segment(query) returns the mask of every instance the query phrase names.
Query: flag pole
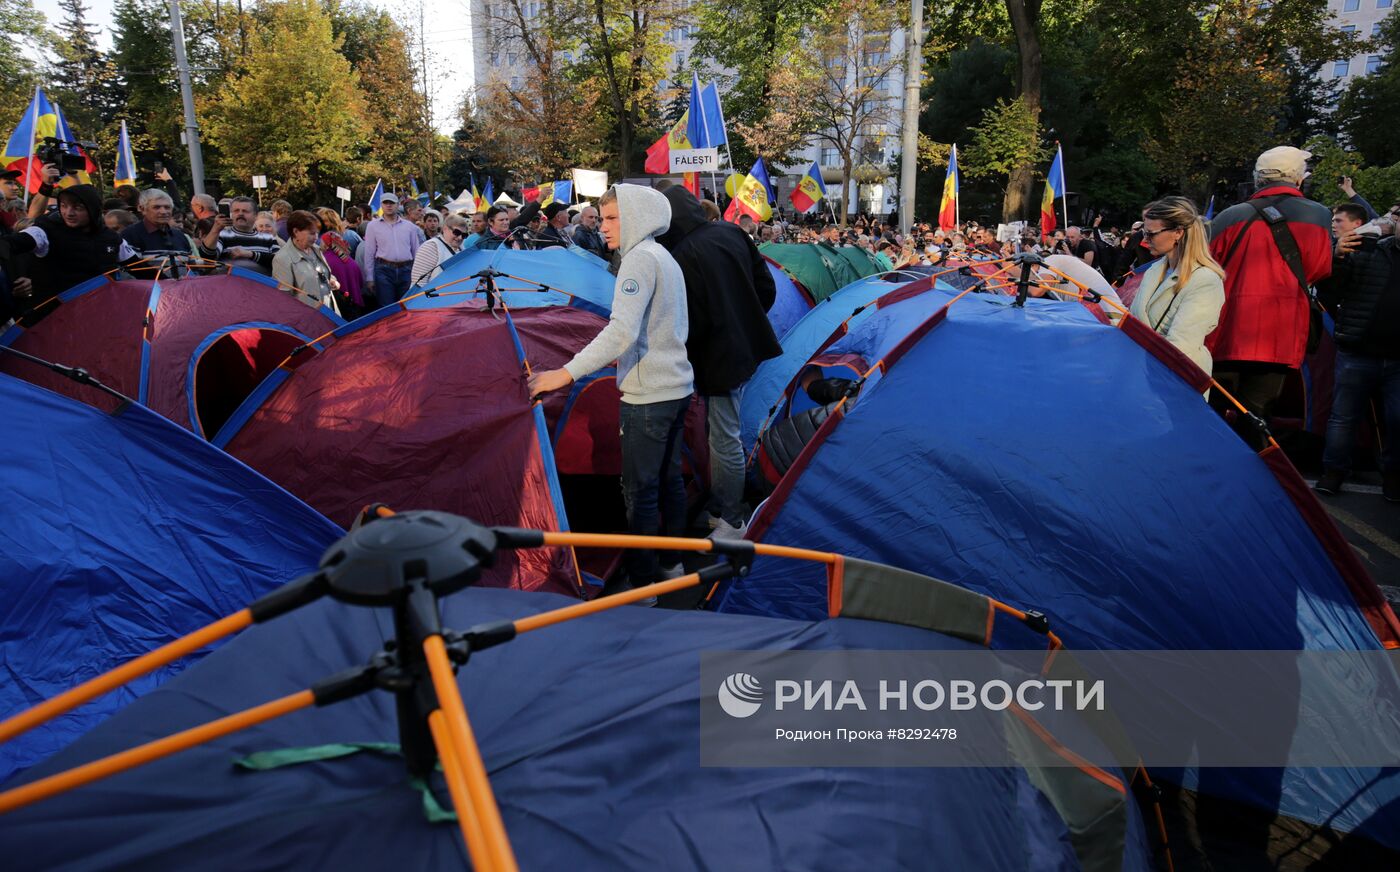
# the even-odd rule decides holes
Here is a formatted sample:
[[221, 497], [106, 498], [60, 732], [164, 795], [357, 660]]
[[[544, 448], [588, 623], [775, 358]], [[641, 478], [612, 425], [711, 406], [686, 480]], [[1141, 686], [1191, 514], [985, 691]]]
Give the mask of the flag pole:
[[1064, 219], [1064, 226], [1067, 232], [1069, 225], [1067, 213], [1067, 201], [1068, 187], [1067, 183], [1063, 157], [1062, 147], [1057, 140], [1057, 155], [1061, 170], [1062, 194], [1062, 212]]
[[[31, 130], [29, 138], [29, 148], [26, 163], [26, 175], [24, 187], [24, 204], [27, 210], [29, 200], [29, 174], [33, 171], [32, 166], [34, 154], [35, 139], [38, 133], [37, 123], [38, 101], [42, 86], [36, 84], [34, 96], [31, 103]], [[42, 184], [42, 174], [40, 178]]]

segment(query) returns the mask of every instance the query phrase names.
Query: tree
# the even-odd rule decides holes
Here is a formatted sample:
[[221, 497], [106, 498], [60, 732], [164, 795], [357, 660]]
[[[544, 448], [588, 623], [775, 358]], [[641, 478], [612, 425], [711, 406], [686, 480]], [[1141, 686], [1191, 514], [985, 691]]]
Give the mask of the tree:
[[[1013, 28], [1018, 52], [1017, 83], [1017, 98], [1026, 116], [1038, 126], [1042, 107], [1043, 57], [1040, 38], [1042, 0], [1004, 0]], [[1027, 162], [1011, 169], [1002, 209], [1003, 217], [1007, 222], [1026, 218], [1035, 168]]]
[[[700, 30], [692, 52], [692, 65], [708, 60], [713, 68], [725, 70], [715, 76], [725, 96], [725, 115], [731, 128], [737, 130], [743, 125], [752, 130], [762, 129], [772, 113], [775, 79], [773, 72], [785, 64], [798, 46], [805, 28], [810, 28], [817, 14], [829, 0], [702, 0], [697, 4], [696, 19]], [[731, 138], [730, 153], [734, 166], [749, 166], [757, 155], [741, 138]]]
[[86, 138], [96, 137], [99, 131], [114, 115], [116, 107], [124, 102], [120, 93], [114, 93], [117, 84], [110, 64], [96, 45], [96, 30], [87, 20], [87, 8], [81, 0], [59, 0], [59, 6], [65, 15], [58, 26], [59, 39], [56, 45], [58, 59], [54, 66], [52, 96], [59, 102], [76, 135]]
[[1400, 16], [1391, 13], [1382, 22], [1376, 50], [1380, 55], [1380, 66], [1376, 71], [1353, 80], [1341, 99], [1338, 114], [1344, 119], [1342, 126], [1348, 140], [1369, 163], [1380, 165], [1400, 163], [1400, 144], [1395, 141], [1393, 123], [1383, 119], [1400, 117], [1400, 65], [1397, 50], [1400, 46]]
[[586, 62], [598, 71], [588, 78], [597, 79], [607, 97], [607, 123], [617, 150], [617, 171], [624, 177], [632, 173], [635, 160], [650, 141], [638, 142], [638, 133], [658, 112], [657, 85], [666, 75], [672, 52], [664, 37], [666, 31], [688, 20], [684, 7], [659, 4], [645, 0], [591, 0], [591, 16], [583, 37], [587, 51]]
[[30, 58], [52, 42], [55, 37], [48, 28], [46, 19], [33, 6], [31, 0], [0, 0], [0, 30], [9, 37], [0, 41], [0, 127], [5, 131], [12, 130], [32, 97], [39, 79], [37, 66]]
[[250, 34], [247, 70], [205, 101], [208, 138], [223, 150], [225, 161], [235, 176], [245, 180], [256, 174], [268, 175], [270, 194], [327, 203], [336, 185], [354, 175], [353, 158], [364, 145], [367, 130], [357, 76], [338, 50], [338, 41], [333, 37], [330, 19], [313, 0], [287, 0], [268, 9], [268, 19]]
[[1000, 99], [985, 111], [979, 124], [972, 132], [971, 140], [964, 154], [963, 165], [967, 174], [976, 177], [1007, 177], [1009, 185], [1014, 183], [1015, 170], [1024, 167], [1033, 167], [1049, 158], [1050, 152], [1043, 146], [1043, 133], [1038, 118], [1020, 97], [1010, 100]]
[[[803, 96], [815, 141], [835, 149], [841, 162], [841, 186], [844, 195], [857, 164], [883, 164], [881, 146], [898, 121], [898, 98], [890, 92], [891, 74], [901, 66], [902, 58], [890, 50], [893, 31], [903, 23], [895, 10], [880, 0], [833, 0], [804, 33], [801, 45], [791, 54], [788, 65], [805, 79]], [[852, 204], [845, 201], [838, 213], [843, 226]]]

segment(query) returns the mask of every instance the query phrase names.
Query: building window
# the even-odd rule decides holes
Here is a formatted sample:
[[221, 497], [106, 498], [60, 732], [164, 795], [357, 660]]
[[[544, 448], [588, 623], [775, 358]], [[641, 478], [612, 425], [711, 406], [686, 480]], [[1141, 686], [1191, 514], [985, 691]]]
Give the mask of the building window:
[[684, 52], [675, 52], [675, 60], [677, 70], [684, 68], [686, 57]]
[[1333, 72], [1333, 78], [1342, 78], [1349, 75], [1349, 70], [1350, 60], [1339, 60], [1334, 63]]
[[838, 150], [834, 147], [825, 147], [821, 149], [820, 158], [820, 166], [831, 167], [837, 166], [841, 163]]
[[1376, 73], [1380, 69], [1381, 63], [1381, 55], [1371, 55], [1367, 58], [1365, 70], [1368, 75]]
[[1373, 39], [1379, 37], [1380, 33], [1381, 27], [1380, 23], [1375, 23], [1372, 27], [1371, 36]]
[[490, 57], [490, 65], [495, 66], [499, 66], [500, 60], [500, 56], [499, 52], [491, 52]]
[[1377, 0], [1377, 8], [1380, 9], [1391, 8], [1394, 0]]
[[1343, 9], [1343, 13], [1359, 11], [1360, 0], [1344, 0]]
[[513, 76], [510, 81], [510, 86], [512, 90], [519, 90], [521, 86], [521, 77], [517, 76]]

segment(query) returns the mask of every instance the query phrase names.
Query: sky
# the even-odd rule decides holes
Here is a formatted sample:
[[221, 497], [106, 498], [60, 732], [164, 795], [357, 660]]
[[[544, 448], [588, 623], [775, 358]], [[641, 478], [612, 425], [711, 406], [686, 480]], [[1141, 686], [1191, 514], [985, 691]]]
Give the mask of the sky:
[[[446, 27], [435, 27], [428, 40], [429, 48], [446, 74], [437, 82], [434, 98], [434, 113], [439, 131], [449, 135], [456, 129], [455, 114], [461, 98], [471, 85], [472, 70], [469, 61], [471, 44], [465, 0], [451, 0], [461, 11], [460, 16], [451, 18]], [[99, 46], [105, 50], [111, 47], [111, 33], [108, 27], [116, 0], [87, 0], [88, 18], [99, 30]], [[418, 4], [412, 0], [369, 0], [374, 6], [384, 9], [400, 21], [416, 19]], [[57, 0], [32, 0], [36, 8], [46, 15], [52, 25], [58, 25], [63, 16]], [[429, 4], [429, 20], [441, 19], [441, 4]], [[230, 7], [235, 6], [236, 0], [228, 0]]]

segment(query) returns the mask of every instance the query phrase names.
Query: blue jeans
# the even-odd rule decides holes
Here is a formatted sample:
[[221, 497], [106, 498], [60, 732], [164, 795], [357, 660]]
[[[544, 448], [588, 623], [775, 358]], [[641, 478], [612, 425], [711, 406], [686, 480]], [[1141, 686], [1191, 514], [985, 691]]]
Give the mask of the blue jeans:
[[[685, 529], [686, 497], [681, 473], [680, 450], [685, 416], [691, 397], [682, 399], [648, 404], [621, 403], [620, 426], [622, 465], [622, 488], [630, 533], [641, 535], [682, 535]], [[626, 552], [626, 564], [631, 582], [634, 586], [655, 582], [661, 578], [660, 564], [656, 552], [649, 549], [631, 549]]]
[[741, 441], [737, 390], [723, 394], [706, 396], [711, 482], [711, 508], [714, 514], [733, 526], [738, 527], [746, 520], [746, 513], [742, 504], [745, 476], [745, 458]]
[[1332, 408], [1326, 431], [1326, 443], [1323, 460], [1325, 468], [1350, 471], [1357, 424], [1361, 418], [1367, 401], [1379, 390], [1384, 407], [1385, 441], [1381, 459], [1383, 471], [1400, 471], [1400, 406], [1400, 359], [1389, 359], [1351, 353], [1338, 349], [1335, 367], [1335, 384]]
[[410, 287], [411, 277], [411, 264], [400, 266], [392, 266], [376, 260], [373, 269], [376, 299], [380, 307], [392, 304], [401, 299]]

